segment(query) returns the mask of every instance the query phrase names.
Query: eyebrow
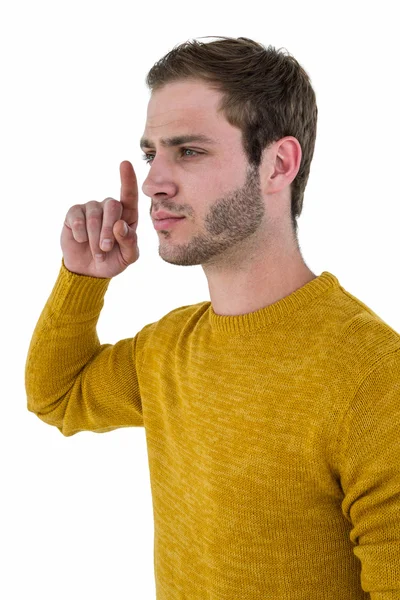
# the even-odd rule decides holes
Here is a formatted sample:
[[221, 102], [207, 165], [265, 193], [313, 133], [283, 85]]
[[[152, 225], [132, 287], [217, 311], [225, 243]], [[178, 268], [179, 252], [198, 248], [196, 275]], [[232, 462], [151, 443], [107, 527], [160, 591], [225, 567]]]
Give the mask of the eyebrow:
[[[166, 147], [172, 147], [181, 145], [186, 143], [197, 142], [205, 143], [210, 144], [215, 144], [216, 141], [202, 134], [191, 134], [187, 135], [181, 135], [168, 138], [162, 138], [160, 141], [161, 146]], [[140, 145], [141, 149], [154, 147], [154, 142], [146, 138], [142, 138], [140, 141]]]

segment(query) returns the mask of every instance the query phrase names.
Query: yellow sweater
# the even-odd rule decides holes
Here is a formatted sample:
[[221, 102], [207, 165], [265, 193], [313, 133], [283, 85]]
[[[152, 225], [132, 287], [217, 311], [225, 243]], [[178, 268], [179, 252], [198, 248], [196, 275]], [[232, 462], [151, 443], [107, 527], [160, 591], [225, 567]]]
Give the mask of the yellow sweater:
[[59, 276], [34, 331], [26, 363], [26, 386], [29, 410], [68, 437], [82, 430], [104, 432], [120, 427], [145, 426], [155, 526], [154, 559], [157, 600], [400, 600], [400, 335], [360, 301], [343, 288], [336, 277], [327, 271], [280, 301], [252, 313], [236, 316], [216, 315], [209, 301], [178, 308], [115, 345], [100, 343], [95, 329], [110, 280], [72, 274], [62, 263]]

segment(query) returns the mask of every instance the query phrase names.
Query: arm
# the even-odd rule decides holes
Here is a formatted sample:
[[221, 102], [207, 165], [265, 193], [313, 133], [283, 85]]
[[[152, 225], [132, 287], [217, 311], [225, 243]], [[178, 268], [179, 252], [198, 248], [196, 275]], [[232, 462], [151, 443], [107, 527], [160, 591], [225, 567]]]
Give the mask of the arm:
[[58, 278], [34, 330], [27, 357], [25, 375], [28, 409], [45, 422], [56, 427], [67, 437], [83, 430], [103, 432], [122, 427], [143, 425], [141, 404], [137, 373], [138, 363], [137, 346], [139, 333], [135, 338], [122, 340], [114, 345], [100, 343], [95, 329], [110, 280], [79, 275], [68, 271], [63, 262]]
[[350, 537], [355, 546], [353, 551], [362, 563], [361, 581], [362, 589], [371, 594], [371, 600], [392, 600], [400, 598], [400, 349], [383, 358], [374, 368], [364, 380], [343, 420], [338, 440], [341, 469], [341, 482], [345, 496], [342, 506], [343, 513], [353, 526]]
[[61, 234], [63, 258], [59, 276], [34, 331], [26, 361], [25, 380], [29, 409], [45, 422], [55, 426], [66, 436], [85, 430], [103, 432], [120, 427], [143, 425], [137, 371], [137, 338], [122, 340], [114, 345], [107, 344], [101, 345], [97, 337], [96, 326], [103, 304], [103, 299], [111, 278], [122, 272], [139, 258], [136, 229], [138, 224], [138, 190], [135, 172], [129, 160], [120, 163], [121, 189], [120, 201], [108, 197], [102, 202], [91, 201], [83, 205], [74, 205], [68, 211]]

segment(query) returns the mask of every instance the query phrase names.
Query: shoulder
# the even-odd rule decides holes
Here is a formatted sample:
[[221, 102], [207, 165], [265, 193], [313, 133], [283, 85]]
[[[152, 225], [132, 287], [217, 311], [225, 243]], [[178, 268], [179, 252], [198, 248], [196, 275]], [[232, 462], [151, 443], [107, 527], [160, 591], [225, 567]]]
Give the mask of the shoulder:
[[383, 319], [369, 306], [340, 285], [328, 299], [330, 316], [326, 323], [332, 322], [332, 340], [333, 346], [336, 350], [336, 358], [350, 370], [357, 374], [359, 378], [359, 383], [364, 380], [367, 374], [388, 357], [400, 350], [400, 334]]

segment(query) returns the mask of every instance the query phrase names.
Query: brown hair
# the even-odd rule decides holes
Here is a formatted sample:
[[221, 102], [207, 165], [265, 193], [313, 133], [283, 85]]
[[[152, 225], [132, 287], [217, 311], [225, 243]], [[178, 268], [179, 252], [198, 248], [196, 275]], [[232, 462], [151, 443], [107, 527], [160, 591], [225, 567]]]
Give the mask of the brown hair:
[[214, 89], [222, 92], [223, 96], [219, 107], [230, 124], [241, 129], [244, 150], [251, 165], [259, 167], [264, 148], [285, 136], [294, 136], [302, 147], [302, 157], [299, 170], [291, 185], [291, 216], [293, 232], [297, 238], [297, 218], [302, 212], [304, 191], [308, 180], [315, 145], [317, 122], [317, 112], [316, 98], [308, 75], [293, 56], [271, 46], [266, 47], [246, 37], [233, 38], [217, 36], [204, 37], [219, 37], [217, 41], [206, 43], [190, 40], [175, 47], [154, 65], [147, 74], [146, 83], [152, 92], [170, 82], [192, 78], [205, 81]]

